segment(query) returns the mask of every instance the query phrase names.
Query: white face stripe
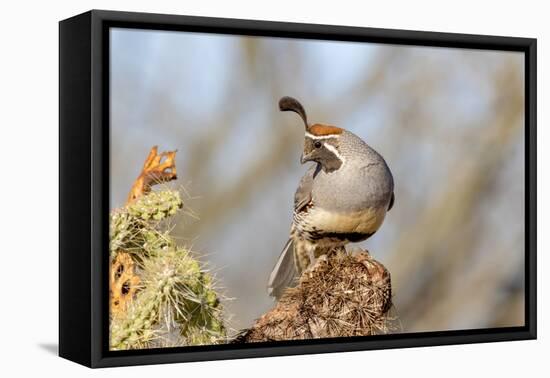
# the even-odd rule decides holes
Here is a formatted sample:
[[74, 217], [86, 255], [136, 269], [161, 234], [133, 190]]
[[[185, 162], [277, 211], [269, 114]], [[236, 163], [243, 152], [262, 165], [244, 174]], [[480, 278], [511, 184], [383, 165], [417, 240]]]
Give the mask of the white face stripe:
[[342, 165], [345, 161], [345, 159], [343, 158], [335, 147], [331, 145], [326, 143], [324, 146], [326, 148], [334, 154], [342, 163]]
[[305, 134], [305, 136], [312, 139], [321, 140], [335, 138], [339, 138], [340, 136], [340, 134], [336, 134], [322, 135], [320, 136], [314, 135], [306, 131]]

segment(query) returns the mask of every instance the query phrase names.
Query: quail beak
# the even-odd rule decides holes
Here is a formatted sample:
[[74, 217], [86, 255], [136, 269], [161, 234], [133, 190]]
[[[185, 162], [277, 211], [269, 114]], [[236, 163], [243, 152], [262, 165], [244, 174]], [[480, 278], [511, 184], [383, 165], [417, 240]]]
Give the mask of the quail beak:
[[302, 152], [302, 154], [300, 160], [301, 164], [304, 164], [310, 160], [306, 158]]

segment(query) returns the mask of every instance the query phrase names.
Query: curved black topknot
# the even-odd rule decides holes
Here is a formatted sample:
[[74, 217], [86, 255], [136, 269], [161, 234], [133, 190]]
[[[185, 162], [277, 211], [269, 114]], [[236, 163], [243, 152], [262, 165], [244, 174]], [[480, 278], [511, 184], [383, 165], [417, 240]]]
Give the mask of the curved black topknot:
[[292, 111], [300, 115], [303, 121], [306, 128], [308, 128], [307, 117], [306, 113], [303, 107], [299, 101], [292, 97], [284, 96], [279, 101], [279, 109], [282, 111]]

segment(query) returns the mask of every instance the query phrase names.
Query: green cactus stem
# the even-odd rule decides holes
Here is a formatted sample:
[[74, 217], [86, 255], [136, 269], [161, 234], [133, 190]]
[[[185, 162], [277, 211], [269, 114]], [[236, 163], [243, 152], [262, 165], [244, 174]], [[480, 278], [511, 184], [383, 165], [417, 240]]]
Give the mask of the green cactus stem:
[[110, 226], [110, 254], [113, 260], [120, 251], [128, 253], [136, 263], [140, 284], [135, 296], [122, 316], [112, 316], [110, 330], [110, 344], [112, 350], [136, 349], [170, 345], [175, 346], [211, 344], [224, 342], [226, 338], [226, 329], [223, 320], [220, 296], [216, 291], [213, 278], [190, 253], [186, 248], [177, 245], [162, 221], [177, 214], [183, 204], [179, 191], [165, 190], [157, 192], [151, 192], [135, 200], [123, 208], [115, 210], [111, 213]]

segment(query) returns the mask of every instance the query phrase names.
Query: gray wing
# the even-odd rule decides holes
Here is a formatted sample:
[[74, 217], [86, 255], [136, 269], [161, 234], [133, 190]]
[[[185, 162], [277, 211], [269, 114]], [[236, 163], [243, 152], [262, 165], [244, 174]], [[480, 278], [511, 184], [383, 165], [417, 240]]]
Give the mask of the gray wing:
[[289, 239], [278, 259], [276, 264], [273, 269], [268, 282], [268, 294], [276, 299], [280, 298], [287, 287], [294, 286], [297, 275], [296, 265], [294, 259], [294, 245], [293, 240]]
[[302, 178], [297, 189], [295, 193], [294, 204], [294, 212], [300, 212], [311, 201], [312, 197], [312, 192], [313, 180], [319, 168], [317, 164], [311, 166]]

